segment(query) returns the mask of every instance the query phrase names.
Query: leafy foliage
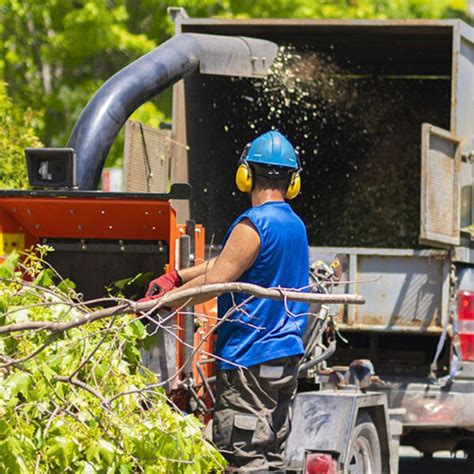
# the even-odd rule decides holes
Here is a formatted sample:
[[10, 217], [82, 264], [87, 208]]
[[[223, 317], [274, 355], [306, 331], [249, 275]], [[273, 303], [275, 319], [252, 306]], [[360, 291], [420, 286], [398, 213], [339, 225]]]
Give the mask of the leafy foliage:
[[233, 15], [243, 17], [268, 17], [323, 18], [349, 18], [370, 19], [376, 18], [380, 19], [393, 18], [441, 18], [454, 15], [459, 17], [465, 14], [467, 6], [466, 0], [341, 0], [323, 1], [291, 0], [283, 1], [261, 0], [257, 2], [248, 2], [240, 0], [230, 0], [229, 4]]
[[[173, 35], [173, 26], [166, 10], [170, 3], [159, 0], [0, 0], [0, 33], [3, 40], [0, 44], [0, 73], [9, 85], [12, 96], [18, 104], [41, 112], [42, 120], [37, 122], [36, 130], [43, 142], [49, 146], [64, 146], [75, 122], [84, 106], [101, 84], [121, 68]], [[250, 18], [426, 18], [459, 17], [467, 19], [467, 0], [327, 0], [323, 1], [303, 0], [176, 0], [171, 4], [185, 8], [191, 17], [207, 17], [212, 16]], [[154, 126], [171, 114], [171, 94], [168, 90], [145, 111], [134, 117]], [[122, 137], [110, 153], [108, 164], [112, 164], [122, 157]], [[160, 110], [162, 115], [148, 113], [150, 109]]]
[[[0, 471], [9, 473], [54, 472], [105, 473], [194, 473], [220, 471], [224, 464], [222, 457], [202, 436], [200, 423], [193, 417], [179, 413], [170, 406], [163, 391], [159, 388], [142, 390], [157, 382], [155, 375], [142, 366], [139, 347], [146, 338], [146, 330], [139, 320], [130, 316], [95, 322], [61, 333], [49, 333], [45, 331], [24, 331], [0, 336]], [[53, 284], [54, 275], [51, 269], [42, 267], [41, 247], [39, 257], [32, 254], [26, 259], [24, 269], [33, 283], [22, 281], [17, 254], [12, 254], [0, 267], [0, 312], [2, 325], [32, 321], [70, 321], [84, 316], [84, 308], [81, 304], [71, 305], [73, 292], [71, 282], [62, 282], [61, 287]]]
[[127, 63], [152, 49], [156, 43], [144, 34], [132, 34], [127, 27], [128, 16], [124, 1], [96, 0], [92, 1], [22, 0], [0, 0], [0, 21], [3, 25], [3, 40], [0, 44], [0, 57], [3, 57], [3, 76], [10, 86], [13, 96], [23, 105], [27, 104], [38, 110], [44, 111], [44, 119], [39, 125], [41, 136], [48, 145], [64, 146], [74, 123], [83, 107], [102, 83]]
[[42, 146], [35, 134], [34, 129], [34, 124], [39, 116], [29, 109], [25, 110], [15, 105], [8, 95], [5, 83], [0, 81], [0, 187], [5, 188], [19, 188], [27, 186], [27, 178], [24, 154], [24, 148], [28, 146]]

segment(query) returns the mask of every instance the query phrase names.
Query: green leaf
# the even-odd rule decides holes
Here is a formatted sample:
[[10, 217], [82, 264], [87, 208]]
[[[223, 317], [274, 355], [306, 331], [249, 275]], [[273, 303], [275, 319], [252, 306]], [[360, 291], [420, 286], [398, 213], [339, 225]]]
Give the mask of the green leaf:
[[130, 474], [133, 472], [132, 469], [132, 465], [128, 463], [126, 464], [121, 464], [119, 468], [119, 474]]
[[33, 282], [34, 285], [45, 287], [50, 287], [53, 283], [53, 278], [54, 274], [52, 270], [48, 268], [46, 269], [41, 270]]
[[87, 448], [86, 453], [86, 457], [88, 461], [92, 462], [95, 460], [99, 453], [99, 447], [96, 441], [94, 439], [93, 442], [89, 443], [89, 445]]
[[[15, 271], [18, 266], [19, 259], [19, 255], [17, 251], [12, 251], [7, 257], [0, 265], [0, 278], [10, 279], [14, 277]], [[1, 81], [0, 84], [1, 87]]]
[[49, 441], [48, 446], [46, 450], [47, 455], [53, 458], [57, 462], [60, 467], [64, 468], [70, 465], [76, 450], [77, 446], [73, 439], [65, 436], [58, 436]]
[[17, 396], [20, 392], [27, 401], [28, 397], [31, 384], [32, 384], [31, 375], [27, 373], [18, 371], [11, 375], [5, 382], [10, 391], [12, 396]]
[[142, 322], [138, 320], [134, 320], [128, 325], [131, 329], [133, 334], [136, 338], [137, 339], [144, 339], [147, 335], [146, 329]]
[[110, 443], [104, 439], [100, 439], [98, 442], [98, 451], [100, 456], [108, 463], [112, 463], [114, 459], [116, 451], [115, 447]]
[[4, 438], [6, 434], [10, 432], [10, 427], [5, 420], [0, 420], [0, 438]]
[[61, 281], [57, 286], [58, 290], [63, 293], [67, 295], [68, 295], [76, 289], [76, 286], [74, 282], [69, 279], [66, 278]]

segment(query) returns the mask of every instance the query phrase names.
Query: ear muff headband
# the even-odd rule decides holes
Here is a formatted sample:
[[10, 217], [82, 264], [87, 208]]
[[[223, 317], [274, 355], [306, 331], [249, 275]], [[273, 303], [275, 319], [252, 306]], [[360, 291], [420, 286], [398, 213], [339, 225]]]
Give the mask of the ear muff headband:
[[[254, 186], [252, 171], [250, 166], [246, 160], [251, 143], [248, 143], [245, 147], [240, 158], [235, 178], [236, 185], [240, 192], [249, 193], [253, 188], [253, 184]], [[289, 183], [285, 195], [285, 199], [291, 200], [295, 198], [299, 193], [301, 189], [301, 179], [300, 175], [301, 167], [298, 153], [296, 153], [298, 164], [298, 169], [291, 172]]]

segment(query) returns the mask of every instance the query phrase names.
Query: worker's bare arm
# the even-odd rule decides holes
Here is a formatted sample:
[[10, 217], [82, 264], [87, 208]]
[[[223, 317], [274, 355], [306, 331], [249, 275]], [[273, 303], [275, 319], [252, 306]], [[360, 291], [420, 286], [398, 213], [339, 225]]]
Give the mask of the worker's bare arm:
[[181, 278], [183, 285], [192, 280], [196, 278], [209, 272], [213, 267], [217, 257], [215, 257], [198, 265], [185, 269], [179, 270], [179, 275]]
[[[199, 275], [181, 286], [179, 290], [198, 287], [207, 284], [231, 282], [236, 281], [252, 265], [256, 258], [260, 249], [260, 237], [254, 226], [247, 220], [242, 220], [234, 229], [228, 239], [221, 253], [215, 260], [211, 268], [206, 272]], [[202, 297], [197, 296], [186, 304], [194, 305], [212, 299], [208, 296]], [[185, 302], [179, 302], [178, 306]]]

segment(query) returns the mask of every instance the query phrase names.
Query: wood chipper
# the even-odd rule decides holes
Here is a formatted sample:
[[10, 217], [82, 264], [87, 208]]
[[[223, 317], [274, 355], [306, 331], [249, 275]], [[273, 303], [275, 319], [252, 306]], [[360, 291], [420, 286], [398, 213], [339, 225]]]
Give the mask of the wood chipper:
[[[97, 191], [103, 165], [110, 147], [128, 116], [142, 104], [187, 75], [197, 71], [203, 74], [225, 74], [234, 77], [263, 77], [277, 52], [277, 45], [271, 42], [252, 38], [223, 37], [198, 34], [175, 37], [120, 71], [101, 88], [83, 111], [73, 131], [67, 148], [26, 149], [26, 159], [32, 191], [14, 190], [0, 191], [0, 254], [5, 255], [13, 250], [22, 251], [36, 244], [46, 244], [54, 250], [46, 258], [59, 274], [74, 281], [85, 302], [104, 298], [113, 285], [136, 275], [145, 275], [145, 280], [135, 287], [142, 293], [128, 294], [136, 298], [142, 296], [148, 280], [168, 269], [185, 268], [205, 260], [205, 229], [191, 220], [179, 225], [171, 202], [191, 199], [192, 191], [188, 183], [173, 183], [168, 193], [109, 193]], [[215, 323], [217, 315], [215, 300], [191, 309], [200, 316], [196, 321], [184, 311], [169, 323], [172, 332], [157, 331], [153, 323], [148, 324], [150, 338], [143, 353], [144, 363], [158, 374], [169, 390], [173, 389], [175, 402], [185, 410], [208, 413], [214, 399], [208, 384], [214, 373], [212, 354], [214, 337], [204, 337]], [[199, 356], [193, 358], [193, 348], [199, 343]], [[174, 375], [179, 367], [182, 384]]]
[[[181, 268], [204, 260], [204, 229], [190, 221], [185, 225], [176, 224], [176, 214], [170, 203], [170, 199], [190, 199], [191, 187], [177, 184], [172, 186], [169, 194], [151, 194], [105, 193], [75, 190], [67, 191], [4, 191], [0, 192], [1, 254], [5, 255], [14, 250], [21, 251], [38, 244], [46, 244], [54, 250], [47, 257], [48, 262], [63, 276], [73, 279], [84, 301], [105, 298], [111, 285], [135, 275], [153, 275], [167, 268]], [[181, 316], [175, 325], [183, 329], [176, 335], [188, 345], [168, 343], [162, 332], [149, 352], [144, 352], [145, 363], [164, 379], [168, 378], [189, 358], [189, 350], [194, 344], [194, 323], [189, 327], [190, 318]], [[196, 337], [210, 330], [208, 326], [215, 321], [215, 303], [197, 306], [196, 311], [209, 317], [202, 317]], [[195, 369], [201, 371], [195, 375], [212, 376], [212, 367], [196, 360]], [[212, 338], [202, 346], [203, 353], [212, 353]], [[57, 151], [48, 151], [45, 156], [57, 156]], [[135, 288], [139, 291], [144, 291], [142, 283]], [[130, 287], [126, 292], [135, 290]]]

